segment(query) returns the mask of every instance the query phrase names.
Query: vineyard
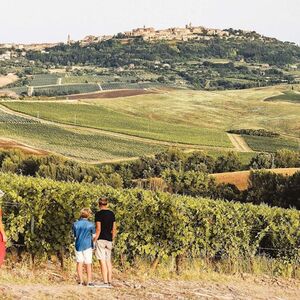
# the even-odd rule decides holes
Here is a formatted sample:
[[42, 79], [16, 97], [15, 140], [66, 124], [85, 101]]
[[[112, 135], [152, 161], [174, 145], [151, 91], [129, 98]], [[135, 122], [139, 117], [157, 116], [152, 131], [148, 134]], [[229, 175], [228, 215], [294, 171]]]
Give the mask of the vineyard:
[[22, 123], [4, 123], [0, 125], [0, 135], [4, 137], [11, 138], [38, 148], [62, 154], [68, 157], [95, 162], [134, 157], [151, 154], [159, 151], [163, 149], [163, 147], [158, 145], [153, 145], [137, 141], [133, 142], [127, 139], [89, 132], [84, 130], [78, 130], [74, 131], [62, 128], [57, 126], [38, 123], [30, 123], [26, 124]]
[[9, 114], [1, 110], [0, 111], [0, 124], [27, 124], [38, 123], [40, 122], [36, 121], [26, 118], [24, 118], [20, 116]]
[[174, 85], [167, 85], [156, 83], [147, 82], [143, 83], [130, 83], [114, 82], [110, 82], [112, 83], [107, 83], [101, 84], [102, 89], [105, 90], [124, 89], [138, 89], [157, 88], [162, 88], [171, 87], [176, 88], [176, 86]]
[[58, 80], [59, 76], [55, 74], [37, 74], [39, 75], [35, 75], [30, 78], [29, 85], [32, 86], [37, 86], [52, 85], [56, 85]]
[[117, 80], [123, 82], [123, 83], [128, 82], [135, 79], [135, 77], [131, 76], [127, 76], [123, 78], [118, 76], [116, 76], [110, 75], [112, 76], [106, 75], [80, 75], [82, 76], [67, 75], [62, 80], [64, 84], [77, 83], [98, 83], [102, 84], [105, 83], [114, 82]]
[[[135, 258], [142, 257], [151, 261], [183, 256], [193, 258], [221, 259], [229, 258], [233, 261], [238, 257], [250, 258], [261, 254], [274, 258], [285, 259], [287, 264], [299, 261], [300, 233], [300, 211], [218, 201], [179, 196], [161, 193], [155, 193], [139, 190], [116, 190], [101, 186], [70, 183], [61, 183], [49, 180], [0, 174], [0, 187], [6, 194], [1, 201], [1, 205], [4, 211], [4, 218], [10, 242], [9, 247], [19, 246], [20, 251], [28, 252], [34, 257], [44, 257], [57, 254], [61, 259], [73, 253], [73, 238], [70, 230], [72, 222], [78, 218], [81, 207], [91, 207], [95, 212], [98, 198], [103, 195], [110, 199], [112, 208], [116, 214], [119, 231], [115, 247], [115, 256], [117, 260], [133, 262]], [[291, 269], [297, 266], [290, 264]]]
[[56, 96], [73, 94], [88, 93], [94, 92], [100, 90], [100, 87], [96, 84], [70, 84], [66, 85], [56, 85], [44, 87], [38, 87], [34, 89], [34, 95], [39, 96]]
[[122, 113], [99, 106], [81, 104], [49, 103], [36, 102], [32, 103], [26, 102], [8, 102], [4, 104], [11, 109], [35, 116], [39, 113], [40, 118], [63, 123], [74, 124], [76, 119], [76, 125], [84, 126], [102, 129], [110, 131], [123, 133], [136, 136], [149, 138], [157, 140], [200, 145], [226, 147], [231, 148], [232, 146], [225, 132], [205, 127], [188, 126], [177, 124], [158, 121], [152, 118], [140, 117], [128, 114]]
[[27, 86], [35, 87], [34, 88], [33, 96], [57, 96], [77, 94], [90, 93], [102, 90], [106, 91], [108, 90], [131, 89], [136, 89], [141, 90], [151, 88], [157, 88], [159, 89], [169, 87], [177, 88], [176, 86], [171, 84], [163, 84], [155, 82], [150, 82], [132, 83], [129, 81], [134, 80], [134, 77], [126, 76], [126, 78], [116, 82], [116, 77], [110, 76], [94, 76], [90, 75], [82, 76], [67, 76], [53, 73], [55, 74], [40, 74], [27, 77], [28, 84], [20, 86], [14, 85], [8, 89], [20, 95], [27, 93]]
[[289, 149], [295, 151], [299, 151], [300, 147], [300, 141], [298, 142], [294, 139], [289, 139], [281, 137], [277, 138], [267, 137], [254, 136], [244, 135], [243, 136], [247, 143], [253, 150], [258, 151], [274, 152], [283, 148]]

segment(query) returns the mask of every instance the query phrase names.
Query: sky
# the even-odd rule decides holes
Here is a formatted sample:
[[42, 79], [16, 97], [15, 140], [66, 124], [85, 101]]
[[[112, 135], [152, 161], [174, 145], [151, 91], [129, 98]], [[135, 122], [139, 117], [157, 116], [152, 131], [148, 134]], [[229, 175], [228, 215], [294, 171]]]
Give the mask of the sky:
[[223, 29], [228, 28], [254, 30], [267, 36], [275, 37], [284, 41], [290, 41], [300, 44], [300, 0], [253, 0], [249, 1], [241, 0], [111, 0], [107, 1], [96, 0], [1, 0], [0, 7], [1, 14], [0, 21], [0, 43], [65, 42], [69, 33], [74, 40], [81, 39], [87, 35], [97, 35], [114, 34], [144, 26], [160, 29], [172, 27], [182, 27], [189, 23], [205, 27]]

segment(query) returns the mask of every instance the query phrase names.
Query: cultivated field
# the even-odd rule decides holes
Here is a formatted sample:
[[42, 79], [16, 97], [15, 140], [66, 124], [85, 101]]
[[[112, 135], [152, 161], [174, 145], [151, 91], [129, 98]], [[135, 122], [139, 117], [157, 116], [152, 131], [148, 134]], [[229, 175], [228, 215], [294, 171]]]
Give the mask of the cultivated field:
[[277, 138], [264, 137], [256, 136], [251, 136], [243, 135], [243, 137], [249, 146], [255, 151], [259, 151], [274, 152], [283, 148], [286, 148], [291, 150], [298, 151], [300, 150], [300, 139], [289, 139], [281, 137]]
[[40, 75], [35, 75], [30, 78], [29, 85], [32, 86], [37, 86], [52, 85], [56, 85], [58, 80], [59, 76], [55, 74], [38, 74]]
[[[57, 124], [41, 124], [37, 126], [28, 125], [28, 128], [5, 123], [1, 125], [1, 131], [6, 138], [13, 138], [42, 149], [61, 153], [67, 156], [76, 157], [81, 159], [101, 161], [105, 160], [130, 158], [145, 154], [152, 154], [162, 147], [166, 147], [168, 142], [177, 145], [194, 145], [198, 149], [202, 147], [219, 152], [223, 150], [234, 149], [241, 151], [230, 140], [226, 132], [230, 129], [253, 128], [262, 128], [278, 132], [282, 135], [278, 138], [243, 136], [243, 151], [275, 151], [282, 148], [299, 150], [300, 122], [300, 106], [294, 103], [284, 102], [268, 102], [263, 100], [290, 91], [291, 86], [277, 86], [273, 87], [246, 90], [209, 92], [186, 90], [156, 90], [154, 94], [133, 95], [126, 94], [111, 95], [106, 92], [92, 94], [94, 98], [89, 99], [89, 95], [79, 95], [70, 100], [28, 99], [24, 101], [3, 101], [4, 105], [13, 110], [46, 120], [53, 121]], [[63, 124], [73, 125], [72, 133]], [[94, 128], [96, 132], [91, 132], [87, 127]], [[109, 98], [112, 96], [122, 96], [118, 98]], [[81, 147], [78, 142], [83, 143]]]
[[[170, 124], [177, 127], [182, 125], [193, 130], [194, 128], [207, 130], [212, 129], [223, 133], [227, 130], [231, 129], [250, 128], [264, 128], [300, 138], [300, 106], [294, 103], [286, 103], [268, 102], [263, 100], [290, 90], [291, 86], [277, 86], [273, 87], [249, 89], [248, 90], [218, 91], [213, 92], [185, 90], [171, 90], [148, 95], [138, 95], [134, 97], [122, 97], [112, 100], [111, 98], [87, 99], [87, 104], [95, 106], [92, 108], [77, 105], [77, 109], [71, 106], [67, 106], [69, 113], [62, 112], [58, 114], [53, 106], [42, 105], [26, 103], [21, 104], [17, 103], [6, 103], [9, 107], [29, 113], [38, 110], [44, 113], [44, 117], [52, 118], [52, 116], [58, 120], [66, 121], [71, 117], [66, 114], [73, 114], [72, 120], [76, 111], [81, 114], [83, 125], [94, 126], [98, 127], [97, 123], [94, 119], [92, 124], [84, 124], [86, 115], [90, 120], [91, 116], [91, 111], [97, 111], [99, 122], [108, 113], [115, 119], [123, 118], [127, 122], [128, 118], [136, 120], [134, 117], [138, 117], [150, 124], [149, 132], [156, 131], [151, 129], [151, 124], [155, 125], [156, 121]], [[133, 129], [140, 129], [140, 121], [137, 127], [133, 124]], [[107, 128], [109, 123], [103, 122]], [[82, 98], [81, 103], [86, 102]]]
[[144, 143], [137, 141], [132, 141], [117, 137], [109, 136], [91, 132], [83, 129], [73, 130], [57, 126], [33, 122], [29, 123], [0, 123], [0, 133], [1, 137], [9, 138], [34, 147], [52, 152], [61, 154], [68, 157], [91, 162], [106, 162], [128, 158], [137, 157], [143, 155], [151, 154], [162, 150], [163, 146]]
[[[247, 189], [249, 185], [248, 179], [249, 180], [250, 171], [239, 171], [237, 172], [230, 172], [214, 174], [210, 175], [215, 178], [217, 183], [219, 184], [223, 183], [227, 184], [231, 184], [235, 185], [238, 189], [242, 191]], [[300, 168], [277, 168], [279, 169], [274, 169], [266, 170], [273, 172], [277, 174], [281, 174], [289, 176], [293, 175], [295, 173], [300, 171]]]
[[53, 121], [81, 126], [85, 126], [142, 137], [163, 141], [200, 145], [231, 148], [232, 146], [226, 133], [213, 128], [206, 128], [168, 122], [163, 122], [163, 120], [158, 120], [150, 115], [146, 118], [145, 116], [137, 116], [126, 113], [120, 112], [98, 105], [93, 105], [68, 103], [26, 102], [12, 102], [4, 104], [9, 108], [18, 111], [34, 116]]
[[100, 90], [100, 87], [96, 84], [87, 84], [83, 83], [81, 84], [77, 84], [59, 85], [39, 86], [34, 89], [34, 92], [39, 95], [51, 96], [56, 95], [66, 95], [73, 94], [88, 93], [95, 92]]

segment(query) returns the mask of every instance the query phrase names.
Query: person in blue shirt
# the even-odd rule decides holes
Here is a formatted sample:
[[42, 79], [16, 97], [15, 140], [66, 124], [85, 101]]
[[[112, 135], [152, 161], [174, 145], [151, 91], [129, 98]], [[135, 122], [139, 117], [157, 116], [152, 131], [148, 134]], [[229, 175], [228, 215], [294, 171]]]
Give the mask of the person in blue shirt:
[[83, 208], [80, 213], [80, 219], [73, 224], [73, 231], [75, 238], [75, 251], [77, 266], [77, 272], [79, 281], [79, 285], [83, 285], [83, 265], [86, 265], [87, 275], [87, 286], [92, 287], [96, 286], [92, 282], [92, 268], [93, 246], [93, 238], [95, 234], [95, 227], [93, 223], [88, 220], [91, 215], [91, 210], [88, 208]]

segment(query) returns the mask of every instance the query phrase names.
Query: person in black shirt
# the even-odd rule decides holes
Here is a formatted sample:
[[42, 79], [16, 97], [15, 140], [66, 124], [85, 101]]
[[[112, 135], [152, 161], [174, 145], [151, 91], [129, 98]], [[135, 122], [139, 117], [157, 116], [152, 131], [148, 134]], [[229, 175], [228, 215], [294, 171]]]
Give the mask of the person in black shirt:
[[108, 200], [105, 198], [101, 198], [99, 201], [99, 206], [100, 210], [96, 213], [95, 217], [96, 229], [96, 234], [94, 239], [96, 247], [96, 258], [100, 261], [102, 274], [105, 287], [111, 287], [112, 273], [111, 253], [113, 246], [113, 241], [116, 235], [116, 228], [115, 215], [108, 207]]

